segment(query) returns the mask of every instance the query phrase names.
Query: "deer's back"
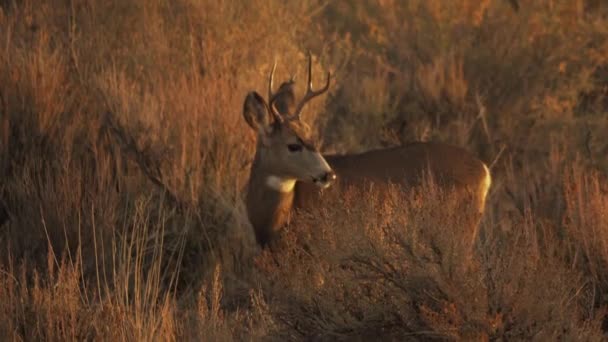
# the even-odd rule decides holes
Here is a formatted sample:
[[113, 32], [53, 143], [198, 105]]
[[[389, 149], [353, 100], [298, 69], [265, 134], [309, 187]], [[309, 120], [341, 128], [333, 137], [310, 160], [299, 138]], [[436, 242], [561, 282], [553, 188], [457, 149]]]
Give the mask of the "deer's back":
[[[374, 150], [358, 154], [324, 156], [337, 175], [339, 186], [359, 186], [368, 182], [384, 184], [388, 183], [401, 184], [407, 186], [418, 186], [429, 174], [440, 186], [460, 189], [469, 189], [473, 194], [482, 193], [484, 182], [489, 177], [485, 164], [462, 148], [446, 144], [429, 142], [429, 143], [419, 142], [393, 148]], [[314, 198], [318, 195], [318, 191], [313, 184], [298, 183], [296, 190], [296, 206], [305, 207], [315, 202]]]

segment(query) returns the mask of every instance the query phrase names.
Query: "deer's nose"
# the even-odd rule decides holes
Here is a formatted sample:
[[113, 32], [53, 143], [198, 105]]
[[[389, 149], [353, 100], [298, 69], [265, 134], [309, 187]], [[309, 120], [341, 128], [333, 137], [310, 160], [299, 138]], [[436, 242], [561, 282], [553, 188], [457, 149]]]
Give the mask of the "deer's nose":
[[337, 177], [334, 171], [330, 169], [330, 171], [325, 172], [320, 175], [317, 177], [313, 178], [314, 183], [321, 188], [326, 188], [330, 186], [331, 185], [333, 181], [335, 181]]
[[334, 171], [332, 169], [324, 174], [320, 178], [323, 183], [330, 183], [336, 180], [337, 177]]

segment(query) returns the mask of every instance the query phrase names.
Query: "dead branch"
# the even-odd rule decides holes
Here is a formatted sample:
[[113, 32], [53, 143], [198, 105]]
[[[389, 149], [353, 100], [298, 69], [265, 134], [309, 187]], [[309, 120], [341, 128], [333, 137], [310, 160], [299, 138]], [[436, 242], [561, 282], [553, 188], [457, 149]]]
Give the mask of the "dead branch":
[[169, 202], [178, 207], [183, 207], [186, 203], [180, 200], [176, 194], [172, 192], [170, 188], [165, 182], [159, 163], [155, 162], [147, 155], [139, 149], [134, 137], [127, 133], [125, 129], [115, 120], [111, 112], [106, 112], [105, 121], [102, 127], [108, 130], [118, 141], [121, 148], [127, 155], [133, 159], [138, 166], [141, 172], [154, 184], [161, 189]]
[[488, 167], [491, 171], [492, 169], [498, 161], [506, 149], [507, 145], [503, 143], [501, 146], [501, 148], [495, 157]]

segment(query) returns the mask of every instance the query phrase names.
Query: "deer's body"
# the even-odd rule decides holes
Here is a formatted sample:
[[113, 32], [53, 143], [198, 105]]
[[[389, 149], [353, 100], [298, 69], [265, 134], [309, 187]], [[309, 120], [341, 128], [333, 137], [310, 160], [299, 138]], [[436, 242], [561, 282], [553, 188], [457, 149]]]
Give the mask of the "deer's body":
[[[367, 181], [377, 184], [400, 184], [406, 188], [421, 185], [424, 176], [430, 173], [440, 187], [462, 193], [467, 200], [473, 200], [472, 204], [480, 215], [484, 209], [486, 196], [491, 184], [491, 176], [485, 164], [461, 148], [441, 143], [423, 143], [419, 142], [399, 147], [370, 151], [359, 154], [335, 155], [326, 155], [325, 158], [338, 177], [337, 181], [342, 189], [351, 186], [359, 186]], [[285, 182], [281, 185], [272, 182], [271, 173], [260, 169], [254, 161], [247, 200], [248, 213], [259, 243], [265, 245], [272, 241], [287, 223], [294, 208], [307, 209], [316, 206], [321, 193], [318, 186], [307, 182], [298, 181], [293, 183]]]
[[[421, 185], [424, 175], [433, 175], [433, 180], [442, 188], [462, 192], [474, 198], [476, 208], [479, 212], [483, 212], [486, 196], [491, 184], [491, 177], [488, 169], [485, 164], [462, 148], [446, 144], [433, 142], [415, 142], [403, 146], [369, 151], [358, 154], [332, 155], [324, 155], [327, 161], [337, 175], [340, 186], [357, 186], [367, 182], [386, 184], [389, 183], [402, 185], [407, 188]], [[299, 181], [296, 185], [296, 206], [305, 208], [314, 205], [315, 197], [319, 191], [315, 186]]]
[[[321, 91], [312, 91], [311, 80], [311, 61], [309, 60], [309, 81], [307, 93], [294, 112], [293, 82], [284, 83], [276, 94], [272, 92], [272, 71], [269, 83], [269, 105], [257, 93], [251, 92], [245, 100], [244, 115], [251, 127], [258, 131], [258, 144], [254, 161], [252, 165], [246, 202], [249, 218], [253, 226], [258, 243], [264, 246], [272, 242], [289, 219], [294, 208], [310, 208], [318, 203], [319, 189], [329, 187], [337, 177], [340, 190], [345, 186], [352, 187], [362, 186], [368, 182], [383, 184], [399, 184], [407, 187], [419, 185], [426, 175], [432, 175], [434, 180], [441, 188], [463, 194], [462, 199], [470, 202], [480, 218], [485, 206], [485, 199], [491, 183], [490, 173], [485, 164], [462, 148], [440, 143], [412, 143], [404, 146], [370, 151], [358, 154], [322, 156], [309, 139], [308, 127], [299, 120], [299, 114], [305, 102], [325, 91], [329, 88], [329, 79]], [[477, 234], [477, 222], [473, 223], [470, 237], [473, 242]]]

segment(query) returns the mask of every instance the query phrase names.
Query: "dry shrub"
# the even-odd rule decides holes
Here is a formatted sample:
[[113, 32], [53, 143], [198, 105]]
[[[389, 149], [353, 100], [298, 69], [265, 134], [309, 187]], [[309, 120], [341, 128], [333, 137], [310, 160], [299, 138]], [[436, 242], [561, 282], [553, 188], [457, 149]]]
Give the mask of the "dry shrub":
[[[2, 286], [3, 298], [2, 307], [3, 321], [1, 329], [5, 338], [43, 340], [122, 339], [139, 340], [148, 340], [161, 336], [169, 338], [176, 333], [171, 297], [161, 293], [160, 278], [161, 267], [160, 257], [151, 265], [145, 265], [142, 261], [146, 251], [136, 241], [124, 246], [113, 246], [122, 251], [114, 253], [115, 268], [108, 271], [115, 276], [108, 282], [109, 275], [99, 273], [97, 279], [84, 279], [82, 264], [85, 260], [82, 255], [58, 257], [50, 246], [47, 258], [48, 268], [41, 274], [25, 262], [15, 266], [12, 262], [2, 277]], [[87, 255], [98, 260], [102, 259], [102, 255]], [[105, 272], [104, 268], [99, 265], [98, 272]], [[161, 251], [162, 245], [157, 245], [157, 253]], [[135, 253], [135, 258], [130, 254], [126, 251]]]
[[590, 288], [593, 290], [592, 297], [595, 306], [605, 307], [607, 302], [606, 293], [608, 289], [608, 281], [605, 276], [608, 265], [608, 220], [607, 216], [608, 210], [608, 183], [597, 172], [588, 173], [575, 166], [566, 175], [564, 182], [564, 193], [565, 211], [563, 220], [565, 244], [570, 247], [570, 259], [572, 266], [584, 272], [586, 279], [590, 284]]
[[[299, 31], [281, 29], [299, 22], [296, 10], [306, 10], [306, 4], [284, 6], [261, 1], [243, 6], [231, 3], [215, 4], [203, 2], [67, 2], [48, 1], [41, 4], [27, 1], [6, 7], [3, 22], [9, 29], [2, 39], [6, 50], [2, 56], [3, 142], [2, 156], [3, 198], [13, 219], [9, 229], [14, 232], [7, 240], [28, 241], [34, 251], [46, 249], [47, 240], [40, 222], [45, 219], [52, 245], [62, 251], [64, 241], [74, 242], [77, 230], [91, 231], [92, 212], [106, 223], [100, 230], [104, 232], [132, 210], [132, 199], [147, 198], [167, 190], [192, 207], [198, 218], [192, 235], [200, 245], [219, 244], [216, 240], [234, 227], [239, 230], [244, 220], [239, 200], [253, 139], [241, 120], [241, 96], [256, 85], [266, 72], [260, 65], [270, 65], [275, 53], [259, 47], [271, 44], [288, 58], [304, 55], [293, 39]], [[151, 164], [167, 187], [159, 192], [139, 170], [130, 151], [124, 151], [108, 132], [105, 123], [107, 113], [113, 116], [127, 134], [136, 141], [137, 152]], [[237, 26], [221, 18], [238, 18], [242, 26]], [[251, 40], [252, 32], [260, 33], [255, 44], [244, 44]], [[33, 226], [23, 234], [19, 232], [21, 224]], [[238, 231], [236, 239], [242, 239], [251, 233]], [[12, 250], [17, 256], [25, 252], [25, 248]], [[228, 48], [241, 40], [241, 49]], [[272, 19], [260, 21], [259, 12]]]
[[[606, 179], [588, 169], [606, 170], [605, 139], [606, 7], [597, 1], [522, 1], [516, 15], [505, 1], [381, 1], [377, 3], [298, 1], [91, 1], [0, 1], [0, 221], [6, 212], [10, 220], [0, 227], [0, 335], [13, 340], [144, 340], [343, 339], [378, 336], [405, 339], [599, 339], [606, 304]], [[266, 77], [274, 59], [278, 60], [277, 83], [296, 73], [298, 88], [303, 86], [306, 51], [310, 49], [320, 63], [315, 63], [315, 81], [328, 69], [335, 72], [327, 102], [315, 101], [305, 114], [329, 149], [341, 151], [361, 150], [418, 139], [448, 141], [467, 146], [486, 161], [494, 160], [502, 142], [508, 147], [493, 168], [494, 180], [488, 209], [472, 260], [465, 251], [469, 244], [459, 202], [431, 187], [405, 194], [395, 189], [369, 189], [325, 196], [321, 208], [296, 214], [278, 250], [257, 252], [241, 198], [255, 144], [254, 136], [241, 119], [243, 97], [252, 89], [266, 95]]]
[[[586, 161], [606, 168], [603, 156], [606, 144], [599, 140], [606, 123], [602, 118], [606, 110], [601, 104], [606, 94], [593, 90], [603, 86], [606, 61], [605, 7], [584, 9], [583, 2], [521, 1], [520, 12], [514, 12], [506, 0], [464, 1], [454, 3], [439, 1], [380, 2], [372, 4], [360, 4], [354, 1], [341, 1], [327, 6], [328, 30], [335, 30], [340, 39], [329, 52], [331, 59], [342, 63], [336, 91], [327, 109], [334, 114], [325, 125], [326, 144], [340, 150], [366, 149], [370, 147], [422, 139], [447, 141], [466, 146], [475, 151], [485, 160], [493, 161], [503, 144], [516, 154], [519, 164], [549, 154], [551, 137], [569, 136], [567, 152], [586, 150]], [[596, 104], [583, 110], [577, 103]]]
[[465, 226], [466, 215], [457, 214], [460, 205], [452, 194], [442, 192], [433, 185], [429, 185], [405, 195], [397, 185], [385, 189], [371, 188], [364, 191], [351, 189], [342, 196], [337, 194], [323, 200], [322, 209], [298, 215], [298, 224], [287, 233], [278, 266], [274, 266], [271, 259], [264, 270], [276, 285], [270, 292], [280, 300], [276, 314], [286, 327], [284, 333], [299, 338], [332, 338], [346, 339], [358, 336], [404, 338], [466, 338], [484, 333], [486, 298], [479, 267], [468, 260], [469, 233], [460, 229]]
[[[430, 186], [405, 194], [396, 188], [359, 191], [352, 190], [342, 195], [324, 199], [320, 210], [297, 214], [297, 224], [289, 228], [279, 252], [263, 254], [257, 265], [270, 281], [268, 292], [272, 299], [274, 315], [281, 324], [280, 336], [292, 339], [348, 339], [366, 337], [405, 339], [538, 339], [542, 340], [569, 339], [601, 340], [600, 326], [604, 315], [602, 306], [595, 306], [587, 271], [567, 263], [570, 242], [551, 230], [558, 228], [543, 224], [527, 206], [525, 217], [507, 228], [497, 229], [485, 222], [482, 227], [484, 237], [479, 240], [475, 259], [469, 260], [465, 254], [467, 242], [463, 233], [463, 214], [454, 198]], [[596, 217], [597, 212], [585, 216]]]
[[[251, 253], [256, 251], [240, 197], [254, 138], [242, 122], [240, 100], [249, 89], [265, 90], [262, 81], [278, 51], [282, 52], [280, 61], [304, 61], [306, 49], [299, 46], [299, 35], [313, 35], [300, 13], [314, 10], [314, 3], [282, 4], [260, 1], [244, 4], [182, 1], [154, 2], [136, 1], [53, 2], [26, 1], [2, 6], [3, 46], [0, 71], [2, 99], [1, 206], [11, 218], [2, 228], [2, 272], [8, 293], [3, 332], [13, 339], [85, 339], [89, 338], [143, 340], [207, 337], [216, 328], [225, 327], [216, 334], [218, 338], [267, 334], [272, 330], [263, 296], [249, 285]], [[224, 287], [228, 303], [214, 301], [214, 312], [227, 311], [220, 320], [213, 315], [197, 318], [191, 328], [179, 323], [195, 312], [204, 312], [201, 302], [191, 298], [209, 283]], [[55, 294], [56, 272], [70, 273], [67, 289], [80, 295], [67, 305]], [[297, 73], [305, 63], [279, 63], [279, 74]], [[45, 254], [62, 255], [62, 262], [51, 270]], [[109, 117], [130, 144], [125, 147], [107, 122]], [[222, 264], [225, 276], [212, 278], [215, 264]], [[239, 313], [237, 305], [252, 308], [244, 314]], [[35, 287], [36, 299], [28, 292]], [[21, 270], [11, 268], [16, 261]], [[258, 327], [257, 320], [268, 323]]]

